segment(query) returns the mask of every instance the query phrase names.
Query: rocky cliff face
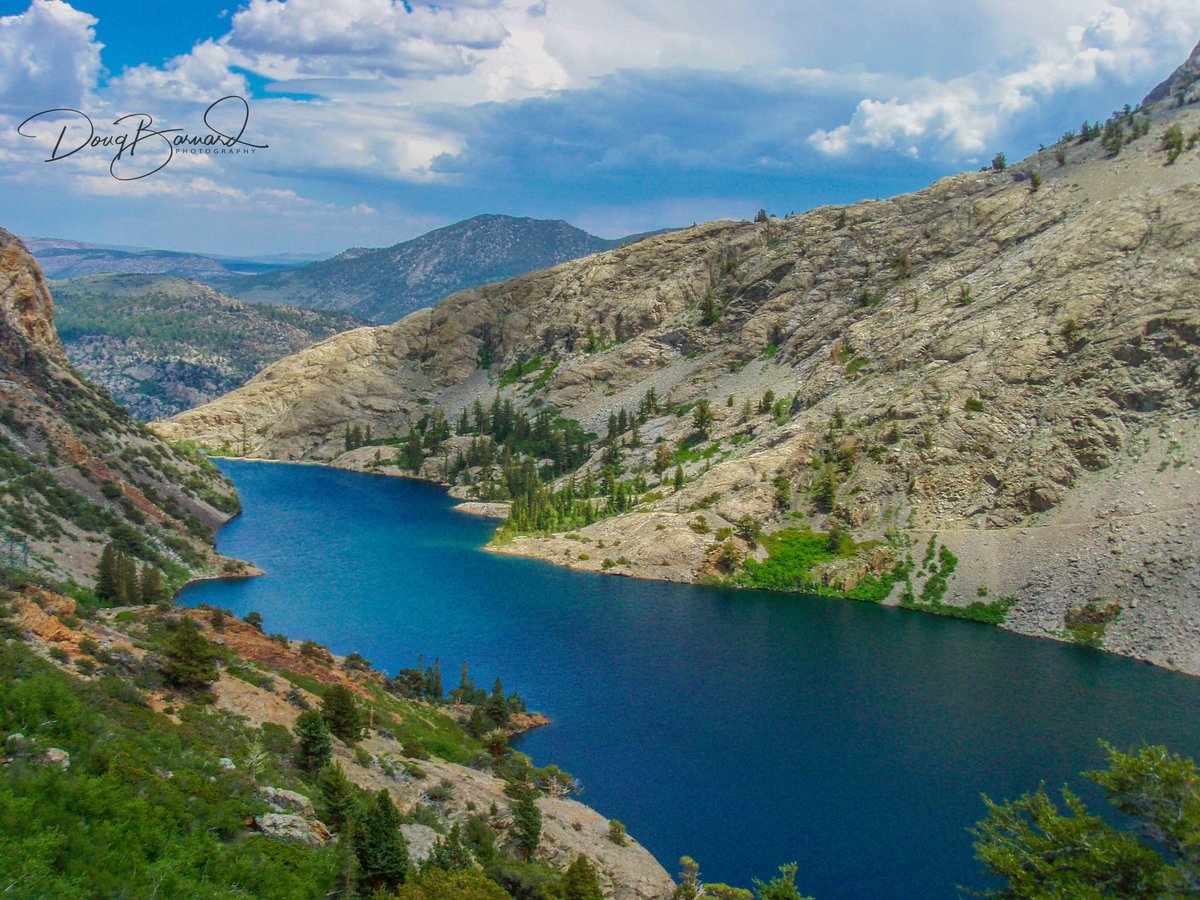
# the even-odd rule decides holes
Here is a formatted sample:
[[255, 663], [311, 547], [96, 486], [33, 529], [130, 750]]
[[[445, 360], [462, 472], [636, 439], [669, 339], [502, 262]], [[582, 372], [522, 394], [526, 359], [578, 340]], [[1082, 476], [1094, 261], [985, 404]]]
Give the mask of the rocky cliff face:
[[[1117, 651], [1200, 674], [1200, 565], [1192, 549], [1200, 522], [1200, 309], [1195, 296], [1200, 254], [1200, 153], [1190, 148], [1170, 164], [1160, 136], [1174, 124], [1187, 136], [1200, 130], [1200, 112], [1172, 101], [1148, 104], [1151, 113], [1113, 119], [1125, 141], [1066, 140], [1008, 169], [951, 176], [918, 193], [776, 220], [706, 224], [457, 295], [388, 327], [354, 330], [273, 365], [238, 391], [161, 425], [160, 433], [268, 458], [334, 461], [343, 455], [345, 428], [370, 425], [375, 436], [397, 436], [435, 408], [453, 421], [461, 409], [499, 394], [532, 413], [546, 406], [600, 434], [611, 412], [636, 412], [652, 388], [659, 406], [642, 417], [638, 442], [622, 436], [616, 459], [623, 472], [649, 471], [660, 442], [684, 468], [685, 484], [645, 492], [632, 510], [566, 535], [519, 537], [504, 549], [574, 566], [649, 577], [695, 580], [722, 573], [723, 531], [749, 516], [772, 532], [801, 524], [889, 542], [896, 555], [920, 551], [932, 537], [959, 558], [940, 603], [957, 607], [1005, 597], [1006, 627], [1047, 637], [1077, 636], [1092, 617], [1105, 620], [1087, 639]], [[863, 557], [828, 577], [845, 583], [879, 567]], [[715, 421], [698, 434], [690, 409], [707, 400]], [[606, 462], [599, 449], [575, 474], [599, 473]], [[911, 575], [918, 593], [937, 572], [923, 565]], [[762, 558], [763, 549], [734, 537], [734, 551]], [[616, 550], [582, 552], [581, 540]], [[371, 464], [358, 450], [349, 464]]]
[[236, 510], [238, 502], [231, 486], [201, 456], [172, 449], [138, 424], [104, 392], [80, 377], [67, 361], [53, 325], [53, 303], [41, 271], [18, 239], [0, 228], [0, 564], [9, 578], [90, 583], [103, 545], [115, 540], [143, 562], [156, 564], [177, 580], [217, 563], [210, 548], [212, 528]]

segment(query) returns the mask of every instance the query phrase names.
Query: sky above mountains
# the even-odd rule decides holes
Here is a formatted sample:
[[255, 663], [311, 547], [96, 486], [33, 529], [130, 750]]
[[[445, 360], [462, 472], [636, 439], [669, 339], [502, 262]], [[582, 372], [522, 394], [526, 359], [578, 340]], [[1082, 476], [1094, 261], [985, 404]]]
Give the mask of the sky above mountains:
[[[761, 206], [777, 214], [915, 189], [939, 176], [981, 165], [1002, 149], [1012, 160], [1056, 139], [1063, 130], [1137, 100], [1182, 61], [1200, 37], [1200, 4], [1192, 0], [908, 0], [713, 2], [709, 0], [470, 0], [432, 4], [411, 0], [196, 0], [175, 4], [134, 0], [0, 0], [0, 198], [5, 226], [19, 233], [232, 254], [332, 251], [351, 245], [386, 245], [482, 211], [565, 219], [602, 236], [751, 215]], [[153, 116], [146, 128], [196, 138], [212, 134], [203, 117], [211, 103], [228, 95], [247, 98], [218, 105], [208, 122], [229, 137], [245, 125], [238, 154], [184, 153], [148, 131], [128, 152], [139, 119], [113, 120], [133, 113]], [[104, 143], [66, 154], [89, 135]]]

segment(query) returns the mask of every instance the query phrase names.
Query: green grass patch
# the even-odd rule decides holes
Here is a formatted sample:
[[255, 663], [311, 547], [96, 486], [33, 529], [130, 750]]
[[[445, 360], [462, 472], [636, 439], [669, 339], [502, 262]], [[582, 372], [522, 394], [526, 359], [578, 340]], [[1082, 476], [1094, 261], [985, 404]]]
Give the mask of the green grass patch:
[[895, 583], [908, 575], [908, 561], [899, 562], [892, 571], [883, 576], [867, 575], [849, 590], [827, 586], [812, 576], [812, 570], [822, 563], [841, 558], [851, 558], [861, 551], [877, 546], [877, 542], [855, 542], [848, 534], [815, 532], [806, 527], [785, 529], [764, 537], [761, 542], [769, 553], [764, 561], [746, 560], [741, 569], [727, 579], [727, 583], [735, 586], [840, 597], [868, 602], [882, 602], [890, 593]]
[[500, 388], [510, 386], [526, 375], [534, 372], [542, 367], [542, 356], [538, 355], [526, 361], [517, 363], [505, 371], [501, 377], [498, 384]]

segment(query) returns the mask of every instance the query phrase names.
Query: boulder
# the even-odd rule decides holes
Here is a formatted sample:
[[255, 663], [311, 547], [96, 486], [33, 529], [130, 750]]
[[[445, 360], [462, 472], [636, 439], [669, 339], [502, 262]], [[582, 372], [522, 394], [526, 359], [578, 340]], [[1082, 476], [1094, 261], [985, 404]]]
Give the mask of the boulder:
[[294, 841], [310, 846], [324, 846], [329, 842], [332, 836], [330, 831], [322, 822], [291, 814], [275, 813], [268, 813], [255, 817], [254, 824], [258, 831], [273, 839], [284, 841]]
[[311, 801], [308, 797], [293, 791], [267, 786], [259, 789], [260, 796], [278, 812], [289, 812], [310, 818], [315, 817], [315, 811]]
[[55, 767], [63, 771], [69, 770], [70, 766], [70, 756], [68, 752], [59, 748], [51, 747], [46, 750], [39, 758], [42, 763], [46, 765]]

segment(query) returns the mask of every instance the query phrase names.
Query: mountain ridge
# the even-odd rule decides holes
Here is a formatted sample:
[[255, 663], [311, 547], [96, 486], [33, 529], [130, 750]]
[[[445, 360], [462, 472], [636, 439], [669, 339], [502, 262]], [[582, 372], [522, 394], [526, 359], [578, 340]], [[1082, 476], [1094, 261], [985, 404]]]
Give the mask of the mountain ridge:
[[219, 282], [218, 286], [237, 298], [253, 302], [280, 303], [348, 311], [363, 319], [376, 322], [391, 322], [414, 310], [432, 304], [457, 291], [497, 281], [618, 246], [641, 236], [613, 240], [596, 237], [560, 219], [550, 220], [483, 213], [384, 248], [350, 248], [330, 259], [291, 270]]

